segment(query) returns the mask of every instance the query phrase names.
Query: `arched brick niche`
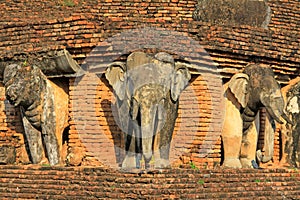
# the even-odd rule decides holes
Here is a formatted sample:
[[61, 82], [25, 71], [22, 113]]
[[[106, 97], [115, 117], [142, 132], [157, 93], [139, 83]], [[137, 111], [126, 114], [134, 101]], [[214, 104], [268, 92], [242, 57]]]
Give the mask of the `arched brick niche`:
[[[114, 104], [115, 99], [112, 90], [103, 74], [99, 76], [93, 73], [88, 73], [84, 76], [76, 79], [70, 80], [70, 110], [71, 122], [70, 120], [69, 147], [70, 153], [77, 157], [75, 162], [69, 155], [70, 164], [79, 164], [78, 157], [80, 157], [82, 165], [89, 164], [93, 165], [102, 164], [114, 167], [119, 166], [124, 156], [124, 135], [118, 125], [118, 121]], [[221, 149], [220, 136], [222, 125], [222, 110], [220, 110], [222, 101], [219, 94], [222, 89], [218, 85], [218, 81], [213, 81], [207, 82], [207, 79], [219, 77], [212, 75], [205, 77], [197, 74], [193, 75], [189, 85], [183, 92], [180, 97], [179, 109], [172, 140], [170, 158], [172, 165], [177, 167], [189, 164], [190, 160], [198, 166], [212, 167], [220, 164], [221, 158]], [[221, 112], [216, 115], [216, 111]]]
[[[5, 88], [1, 82], [0, 87], [0, 128], [0, 162], [2, 164], [31, 164], [30, 159], [28, 155], [28, 151], [29, 151], [26, 139], [21, 113], [19, 107], [15, 107], [6, 99], [5, 92]], [[58, 138], [58, 141], [61, 141], [62, 148], [60, 153], [62, 154], [63, 158], [66, 158], [68, 153], [67, 148], [68, 136], [69, 128], [67, 127], [62, 135], [62, 138]], [[58, 81], [57, 79], [51, 79], [51, 81], [59, 83], [63, 88], [68, 88], [68, 81], [66, 78], [62, 78]], [[43, 159], [40, 164], [48, 164], [45, 153], [43, 153]], [[12, 159], [11, 162], [1, 161], [1, 157]], [[58, 115], [60, 113], [55, 113]], [[9, 150], [8, 152], [7, 147]]]
[[[189, 85], [181, 95], [180, 99], [179, 114], [176, 124], [173, 137], [172, 149], [170, 157], [172, 165], [177, 166], [186, 165], [191, 161], [199, 165], [212, 166], [220, 164], [220, 141], [219, 141], [222, 125], [222, 96], [222, 83], [221, 78], [217, 72], [216, 65], [201, 45], [196, 41], [185, 33], [167, 30], [167, 29], [151, 27], [143, 27], [125, 31], [112, 37], [108, 38], [93, 49], [85, 59], [84, 65], [88, 72], [83, 76], [70, 81], [70, 91], [71, 123], [70, 138], [77, 137], [71, 134], [78, 134], [78, 139], [86, 151], [82, 151], [82, 163], [94, 163], [95, 159], [104, 164], [114, 166], [118, 166], [122, 160], [125, 153], [123, 145], [124, 138], [122, 132], [119, 127], [113, 104], [114, 100], [112, 90], [103, 74], [108, 64], [114, 61], [124, 61], [131, 52], [141, 50], [153, 55], [158, 52], [163, 51], [167, 52], [173, 55], [176, 60], [181, 60], [192, 64], [193, 68], [189, 69], [193, 75]], [[78, 146], [70, 139], [70, 151], [77, 152]]]

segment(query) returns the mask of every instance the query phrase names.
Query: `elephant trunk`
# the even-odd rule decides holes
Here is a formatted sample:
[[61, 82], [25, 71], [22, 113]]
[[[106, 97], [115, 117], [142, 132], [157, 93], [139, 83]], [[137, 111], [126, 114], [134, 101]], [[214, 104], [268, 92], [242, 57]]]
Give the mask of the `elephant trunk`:
[[268, 113], [266, 113], [265, 123], [264, 138], [264, 153], [261, 152], [261, 150], [258, 150], [256, 153], [257, 160], [264, 163], [269, 161], [272, 159], [274, 152], [274, 136], [275, 128], [274, 121]]
[[283, 121], [280, 119], [283, 113], [283, 109], [282, 111], [277, 110], [273, 110], [272, 108], [268, 106], [269, 107], [266, 107], [268, 114], [270, 114], [271, 117], [276, 121], [281, 124], [283, 124]]
[[148, 168], [150, 167], [149, 163], [152, 158], [153, 152], [153, 147], [154, 137], [156, 133], [157, 122], [156, 117], [157, 119], [157, 106], [152, 105], [151, 109], [147, 108], [143, 108], [143, 105], [140, 109], [141, 125], [142, 149], [142, 151], [145, 162], [145, 167]]
[[291, 124], [293, 124], [293, 123], [286, 115], [283, 110], [274, 110], [269, 107], [266, 107], [267, 112], [266, 115], [265, 125], [264, 138], [264, 153], [261, 152], [261, 150], [258, 150], [256, 156], [257, 154], [257, 159], [261, 162], [267, 162], [271, 160], [273, 156], [274, 146], [274, 139], [275, 129], [276, 129], [274, 120], [278, 121], [277, 122], [282, 124], [283, 123], [281, 119], [279, 118], [281, 117], [286, 121]]
[[272, 93], [270, 94], [272, 95], [264, 95], [263, 93], [261, 100], [262, 103], [265, 107], [267, 112], [266, 113], [265, 127], [264, 134], [264, 153], [262, 153], [260, 149], [257, 152], [257, 159], [261, 162], [267, 162], [271, 160], [273, 156], [274, 146], [274, 135], [276, 127], [275, 125], [275, 121], [276, 121], [281, 124], [284, 124], [280, 117], [283, 117], [284, 113], [284, 100], [279, 89], [278, 89]]
[[268, 113], [274, 120], [281, 124], [283, 124], [283, 121], [280, 119], [282, 115], [284, 112], [284, 100], [281, 94], [281, 93], [280, 89], [276, 89], [276, 91], [271, 93], [271, 95], [265, 95], [263, 92], [261, 95], [261, 101], [264, 106], [265, 106]]
[[294, 122], [292, 121], [291, 120], [284, 111], [282, 114], [282, 118], [288, 123], [292, 125], [294, 125]]

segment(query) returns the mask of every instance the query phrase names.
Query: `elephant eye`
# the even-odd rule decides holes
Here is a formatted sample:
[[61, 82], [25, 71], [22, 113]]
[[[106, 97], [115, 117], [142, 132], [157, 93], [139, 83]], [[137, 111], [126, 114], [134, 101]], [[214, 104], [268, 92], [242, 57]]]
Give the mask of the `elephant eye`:
[[266, 87], [263, 86], [262, 89], [262, 91], [267, 91]]

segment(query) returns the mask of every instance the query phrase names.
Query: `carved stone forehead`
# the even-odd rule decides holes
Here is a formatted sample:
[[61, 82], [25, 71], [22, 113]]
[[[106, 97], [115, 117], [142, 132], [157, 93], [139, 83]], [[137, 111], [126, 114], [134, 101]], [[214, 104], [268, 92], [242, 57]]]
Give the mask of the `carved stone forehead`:
[[251, 64], [247, 66], [246, 66], [244, 70], [244, 74], [245, 72], [248, 76], [252, 77], [250, 76], [274, 76], [274, 73], [271, 67], [267, 66], [264, 66], [256, 64]]
[[148, 84], [155, 84], [164, 85], [164, 87], [170, 87], [168, 82], [172, 73], [174, 72], [174, 63], [173, 65], [174, 60], [171, 55], [163, 52], [156, 54], [155, 58], [143, 52], [135, 52], [128, 56], [126, 66], [127, 64], [127, 71], [128, 77], [132, 84], [132, 87], [137, 88], [141, 87]]
[[6, 65], [3, 75], [3, 80], [4, 84], [6, 83], [15, 76], [16, 76], [17, 70], [18, 72], [21, 68], [21, 66], [16, 64], [12, 64], [7, 66]]
[[152, 58], [143, 52], [133, 52], [133, 53], [129, 55], [126, 62], [127, 70], [128, 71], [129, 71], [136, 68], [140, 66], [142, 66], [146, 64], [151, 63]]
[[157, 59], [163, 62], [165, 62], [169, 63], [174, 64], [174, 60], [173, 56], [167, 53], [163, 52], [160, 52], [156, 54], [155, 57]]
[[159, 66], [163, 64], [164, 63], [158, 62], [160, 63], [148, 63], [137, 67], [133, 70], [128, 71], [128, 77], [130, 85], [130, 87], [133, 93], [133, 91], [146, 85], [160, 85], [165, 88], [168, 89], [170, 88], [171, 75], [173, 74], [174, 70], [174, 69], [171, 64], [168, 63], [164, 64], [166, 66]]

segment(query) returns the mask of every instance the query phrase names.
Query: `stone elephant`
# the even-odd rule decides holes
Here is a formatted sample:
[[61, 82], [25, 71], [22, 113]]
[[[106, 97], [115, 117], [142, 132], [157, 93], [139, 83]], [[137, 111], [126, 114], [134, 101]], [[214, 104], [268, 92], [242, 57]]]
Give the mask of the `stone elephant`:
[[154, 57], [142, 52], [133, 52], [127, 58], [126, 62], [115, 62], [109, 65], [105, 73], [107, 79], [112, 87], [117, 98], [116, 102], [119, 118], [119, 124], [125, 135], [125, 145], [126, 154], [122, 164], [122, 169], [129, 169], [140, 168], [140, 161], [143, 156], [146, 169], [150, 167], [149, 161], [154, 157], [154, 168], [164, 168], [169, 167], [169, 154], [171, 141], [178, 110], [178, 103], [180, 94], [188, 84], [191, 76], [186, 63], [175, 62], [172, 56], [163, 52], [157, 53]]
[[[15, 64], [11, 64], [4, 68], [3, 81], [5, 85], [6, 92], [5, 90], [6, 97], [13, 106], [20, 107], [25, 134], [24, 134], [30, 161], [35, 164], [40, 163], [46, 156], [51, 166], [62, 162], [61, 154], [62, 148], [62, 135], [64, 130], [68, 124], [68, 96], [62, 85], [58, 85], [47, 79], [47, 78], [37, 66], [22, 66]], [[46, 151], [43, 150], [44, 146]]]
[[300, 114], [300, 77], [297, 77], [289, 82], [289, 84], [283, 88], [282, 87], [282, 92], [285, 99], [287, 103], [286, 110], [289, 117], [292, 122], [292, 124], [287, 123], [282, 125], [281, 129], [282, 137], [282, 143], [283, 149], [281, 163], [282, 165], [286, 165], [294, 167], [299, 167], [300, 163], [300, 120], [299, 122]]
[[[250, 64], [245, 67], [244, 72], [235, 74], [225, 86], [225, 94], [224, 92], [226, 110], [224, 124], [222, 134], [222, 139], [224, 150], [224, 159], [223, 166], [233, 168], [248, 168], [257, 167], [256, 159], [260, 162], [267, 162], [271, 160], [273, 156], [275, 121], [282, 123], [282, 117], [286, 120], [290, 121], [284, 112], [284, 100], [281, 93], [280, 86], [274, 78], [274, 74], [271, 68], [255, 64]], [[264, 135], [264, 149], [257, 150], [257, 142], [260, 129], [259, 124], [260, 126], [259, 112], [262, 107], [265, 107], [266, 113]]]

